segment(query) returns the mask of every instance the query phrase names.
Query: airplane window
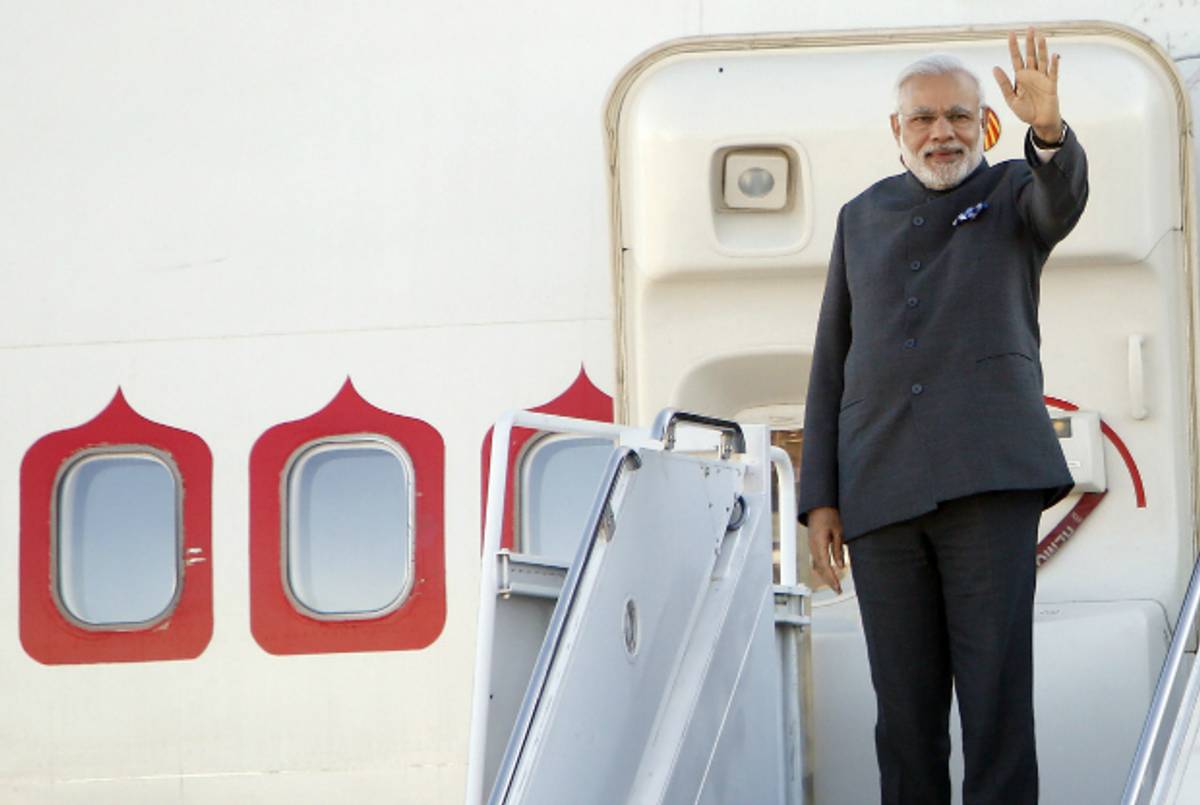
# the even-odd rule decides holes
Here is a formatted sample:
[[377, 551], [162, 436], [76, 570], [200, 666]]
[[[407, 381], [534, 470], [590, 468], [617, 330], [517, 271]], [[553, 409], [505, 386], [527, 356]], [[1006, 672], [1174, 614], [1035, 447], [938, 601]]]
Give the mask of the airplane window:
[[156, 455], [137, 453], [94, 453], [74, 462], [61, 478], [58, 495], [56, 588], [59, 604], [72, 619], [87, 627], [141, 624], [160, 618], [172, 605], [178, 592], [180, 568], [179, 483], [175, 470]]
[[581, 538], [614, 446], [612, 440], [595, 437], [545, 436], [533, 441], [527, 449], [522, 463], [520, 505], [520, 545], [523, 552], [569, 562], [573, 559]]
[[288, 479], [286, 559], [288, 585], [295, 602], [315, 616], [330, 618], [379, 615], [400, 605], [412, 586], [412, 466], [406, 453], [397, 444], [381, 437], [343, 441], [326, 441], [302, 449], [293, 460]]

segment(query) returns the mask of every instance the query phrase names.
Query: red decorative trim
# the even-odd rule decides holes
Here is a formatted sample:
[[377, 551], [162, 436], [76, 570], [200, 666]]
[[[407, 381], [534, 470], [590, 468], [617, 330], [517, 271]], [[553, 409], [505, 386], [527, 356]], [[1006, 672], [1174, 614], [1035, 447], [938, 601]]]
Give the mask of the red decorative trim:
[[1062, 399], [1046, 395], [1044, 397], [1044, 401], [1047, 406], [1069, 411], [1078, 411], [1079, 407], [1072, 403]]
[[[1130, 474], [1135, 493], [1137, 508], [1145, 508], [1147, 504], [1143, 480], [1135, 460], [1131, 452], [1123, 441], [1108, 424], [1101, 420], [1100, 426], [1103, 434], [1110, 441], [1121, 456]], [[1079, 410], [1078, 406], [1066, 400], [1050, 396], [1044, 396], [1044, 401], [1047, 406], [1069, 411], [1075, 411]]]
[[1123, 441], [1107, 423], [1101, 421], [1101, 429], [1104, 435], [1112, 442], [1128, 468], [1134, 488], [1138, 508], [1145, 508], [1147, 504], [1145, 490], [1140, 472], [1131, 452]]
[[[348, 379], [327, 407], [306, 418], [274, 426], [261, 435], [252, 449], [250, 460], [250, 560], [251, 634], [267, 652], [281, 655], [423, 649], [435, 641], [443, 629], [446, 611], [443, 536], [444, 445], [440, 434], [426, 422], [380, 410], [363, 399]], [[412, 459], [415, 507], [414, 578], [410, 592], [400, 607], [377, 618], [346, 620], [319, 620], [302, 613], [287, 597], [282, 574], [283, 536], [281, 488], [289, 459], [304, 445], [329, 437], [374, 434], [385, 436], [400, 444]]]
[[[594, 385], [582, 365], [579, 374], [570, 386], [560, 395], [547, 403], [528, 410], [533, 412], [566, 416], [604, 422], [613, 422], [613, 398]], [[508, 476], [511, 481], [507, 484], [501, 545], [512, 550], [514, 545], [513, 522], [515, 485], [512, 481], [516, 461], [527, 442], [536, 435], [537, 431], [526, 428], [513, 428], [508, 455]], [[493, 428], [489, 428], [484, 438], [482, 448], [482, 512], [486, 512], [488, 479], [492, 446]]]
[[1088, 492], [1082, 494], [1070, 512], [1043, 538], [1036, 544], [1035, 565], [1038, 569], [1051, 558], [1075, 535], [1082, 524], [1108, 492]]
[[[130, 407], [120, 389], [101, 414], [83, 425], [45, 435], [31, 446], [22, 460], [20, 482], [20, 639], [28, 655], [45, 664], [75, 664], [192, 659], [202, 654], [212, 635], [211, 506], [212, 458], [206, 443], [195, 434], [145, 419]], [[69, 620], [55, 601], [51, 551], [54, 540], [52, 513], [59, 472], [84, 451], [115, 446], [146, 447], [168, 455], [178, 470], [182, 487], [182, 570], [179, 595], [174, 607], [165, 618], [145, 627], [122, 629], [86, 629]]]

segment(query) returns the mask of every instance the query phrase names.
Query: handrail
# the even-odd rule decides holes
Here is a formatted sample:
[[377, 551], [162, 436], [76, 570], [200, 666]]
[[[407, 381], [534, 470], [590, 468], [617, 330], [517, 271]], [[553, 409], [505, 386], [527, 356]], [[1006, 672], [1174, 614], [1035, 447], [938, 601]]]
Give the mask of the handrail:
[[662, 442], [665, 450], [673, 450], [675, 443], [675, 427], [680, 423], [691, 424], [716, 430], [722, 433], [720, 451], [721, 459], [728, 459], [732, 453], [746, 453], [745, 437], [738, 422], [678, 410], [673, 408], [664, 408], [656, 417], [650, 431], [651, 437]]
[[795, 487], [794, 472], [790, 455], [783, 449], [773, 445], [770, 449], [770, 459], [778, 474], [779, 488], [779, 496], [780, 584], [784, 586], [793, 586], [797, 585], [796, 544], [797, 502], [795, 496]]
[[607, 423], [586, 421], [544, 414], [512, 411], [502, 416], [494, 425], [488, 481], [488, 491], [479, 592], [479, 609], [477, 626], [475, 676], [473, 687], [472, 716], [468, 755], [468, 775], [465, 802], [469, 805], [478, 805], [482, 802], [486, 744], [489, 713], [489, 690], [498, 581], [498, 563], [494, 557], [500, 549], [509, 465], [508, 458], [513, 427], [524, 427], [551, 432], [603, 436], [616, 439], [628, 431], [628, 427]]
[[1185, 743], [1190, 735], [1194, 735], [1194, 728], [1191, 722], [1197, 702], [1200, 698], [1200, 675], [1193, 666], [1176, 708], [1176, 714], [1187, 714], [1187, 720], [1181, 722], [1177, 720], [1168, 740], [1163, 755], [1164, 760], [1160, 765], [1160, 771], [1150, 795], [1150, 805], [1161, 805], [1169, 801], [1168, 798], [1179, 793], [1177, 784], [1183, 781], [1177, 778], [1176, 769], [1180, 765]]
[[598, 495], [588, 519], [588, 527], [565, 581], [532, 672], [526, 695], [515, 720], [512, 735], [522, 735], [519, 745], [509, 744], [499, 766], [488, 803], [504, 803], [509, 796], [519, 762], [555, 656], [561, 644], [566, 623], [573, 611], [581, 579], [597, 540], [603, 537], [611, 540], [614, 514], [612, 503], [625, 471], [639, 469], [643, 461], [633, 448], [620, 448], [611, 458], [606, 473], [608, 483], [602, 494]]
[[[1185, 650], [1195, 628], [1200, 607], [1200, 560], [1194, 566], [1167, 656], [1162, 669], [1131, 768], [1122, 800], [1122, 805], [1145, 805], [1159, 791], [1161, 782], [1170, 779], [1170, 773], [1178, 759], [1179, 742], [1171, 740], [1174, 729], [1167, 733], [1168, 744], [1162, 747], [1163, 731], [1167, 721], [1167, 712], [1176, 695]], [[1171, 724], [1176, 724], [1181, 708], [1176, 710], [1176, 718]]]

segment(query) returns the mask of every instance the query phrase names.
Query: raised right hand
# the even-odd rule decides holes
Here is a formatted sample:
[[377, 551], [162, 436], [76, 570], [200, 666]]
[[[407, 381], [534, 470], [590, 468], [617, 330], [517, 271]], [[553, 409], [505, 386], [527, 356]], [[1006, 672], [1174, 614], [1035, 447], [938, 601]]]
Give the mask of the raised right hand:
[[834, 566], [843, 571], [845, 566], [842, 523], [838, 509], [834, 507], [818, 507], [808, 512], [808, 539], [813, 568], [817, 576], [839, 594], [842, 592], [839, 578]]
[[1026, 53], [1022, 57], [1015, 32], [1009, 32], [1008, 42], [1013, 69], [1012, 81], [1000, 67], [995, 67], [993, 73], [1005, 100], [1017, 117], [1032, 127], [1038, 136], [1047, 142], [1057, 142], [1062, 134], [1062, 119], [1059, 112], [1058, 85], [1059, 54], [1049, 54], [1045, 36], [1039, 35], [1033, 27], [1029, 27], [1026, 36]]

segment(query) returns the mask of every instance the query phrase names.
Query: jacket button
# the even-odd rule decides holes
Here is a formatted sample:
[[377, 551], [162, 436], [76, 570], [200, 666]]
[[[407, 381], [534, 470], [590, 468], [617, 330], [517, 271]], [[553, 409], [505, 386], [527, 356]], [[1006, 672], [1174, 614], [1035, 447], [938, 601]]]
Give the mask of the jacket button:
[[912, 385], [911, 390], [913, 395], [920, 395], [923, 391], [923, 384], [917, 383]]
[[915, 272], [920, 270], [922, 266], [921, 260], [913, 260], [910, 264], [910, 269]]
[[906, 303], [909, 308], [914, 308], [918, 306], [919, 302], [918, 297], [909, 297]]
[[912, 220], [913, 225], [918, 227], [922, 226], [925, 222], [924, 217], [920, 216], [915, 216]]
[[910, 349], [916, 348], [917, 341], [913, 338], [908, 338], [904, 343], [905, 348]]

